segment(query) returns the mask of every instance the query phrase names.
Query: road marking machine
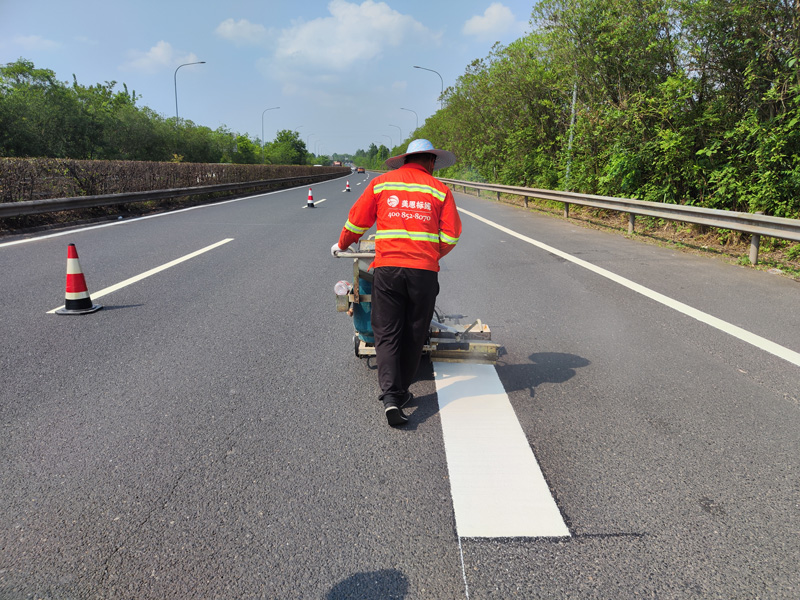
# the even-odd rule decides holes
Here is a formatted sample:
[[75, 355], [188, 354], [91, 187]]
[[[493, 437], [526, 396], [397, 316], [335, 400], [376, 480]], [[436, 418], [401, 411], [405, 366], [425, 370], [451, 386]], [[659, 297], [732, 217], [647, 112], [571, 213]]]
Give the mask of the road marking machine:
[[[479, 319], [468, 325], [459, 324], [464, 315], [443, 315], [436, 310], [430, 328], [429, 335], [422, 352], [429, 355], [432, 360], [450, 362], [475, 362], [493, 364], [497, 361], [500, 345], [491, 341], [491, 329]], [[334, 287], [337, 311], [346, 312], [352, 317], [355, 329], [353, 340], [355, 356], [361, 358], [375, 356], [374, 337], [371, 324], [371, 297], [373, 274], [368, 271], [369, 266], [375, 256], [375, 240], [360, 240], [356, 251], [341, 251], [335, 254], [338, 258], [353, 258], [353, 282], [339, 281]]]

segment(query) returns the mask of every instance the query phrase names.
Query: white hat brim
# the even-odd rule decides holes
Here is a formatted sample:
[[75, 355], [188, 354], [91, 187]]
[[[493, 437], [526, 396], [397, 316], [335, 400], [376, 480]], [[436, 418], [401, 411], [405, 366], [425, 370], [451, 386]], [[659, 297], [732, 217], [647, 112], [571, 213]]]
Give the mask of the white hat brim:
[[384, 164], [391, 169], [396, 169], [402, 166], [405, 162], [405, 158], [410, 155], [417, 154], [433, 154], [437, 156], [434, 166], [434, 171], [452, 166], [457, 162], [457, 158], [453, 153], [446, 150], [431, 149], [422, 151], [412, 152], [405, 153], [397, 156], [388, 158]]

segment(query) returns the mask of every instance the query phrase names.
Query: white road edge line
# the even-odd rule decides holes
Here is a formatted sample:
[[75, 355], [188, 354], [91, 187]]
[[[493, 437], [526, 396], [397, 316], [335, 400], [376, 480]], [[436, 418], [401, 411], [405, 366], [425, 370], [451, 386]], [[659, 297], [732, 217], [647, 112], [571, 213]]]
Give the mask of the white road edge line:
[[800, 367], [800, 353], [792, 350], [718, 318], [641, 285], [621, 276], [519, 233], [469, 211], [459, 207], [459, 211], [510, 235], [589, 270], [664, 305], [765, 351], [795, 365]]
[[440, 362], [434, 362], [435, 380], [458, 537], [567, 537], [571, 535], [556, 504], [510, 401], [493, 365]]
[[[228, 238], [221, 241], [181, 257], [163, 265], [155, 268], [111, 286], [105, 288], [97, 292], [90, 292], [90, 296], [93, 300], [104, 296], [169, 268], [198, 256], [233, 240], [235, 238]], [[64, 306], [62, 306], [46, 312], [51, 315]]]

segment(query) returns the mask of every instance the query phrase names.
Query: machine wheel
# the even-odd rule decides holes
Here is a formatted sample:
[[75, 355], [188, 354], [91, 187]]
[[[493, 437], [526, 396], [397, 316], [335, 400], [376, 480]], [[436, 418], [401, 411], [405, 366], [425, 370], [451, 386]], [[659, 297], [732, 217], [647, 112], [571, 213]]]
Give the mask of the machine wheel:
[[354, 334], [353, 338], [354, 344], [354, 351], [355, 355], [357, 358], [361, 358], [359, 354], [360, 340], [357, 334]]

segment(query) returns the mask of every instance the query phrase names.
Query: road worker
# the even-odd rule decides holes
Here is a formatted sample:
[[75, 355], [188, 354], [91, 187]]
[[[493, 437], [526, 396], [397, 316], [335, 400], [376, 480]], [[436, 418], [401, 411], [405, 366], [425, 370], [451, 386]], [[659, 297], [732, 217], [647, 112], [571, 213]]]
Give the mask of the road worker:
[[449, 151], [436, 149], [427, 139], [416, 139], [409, 144], [407, 152], [384, 161], [390, 171], [373, 179], [352, 207], [338, 241], [330, 248], [333, 255], [359, 240], [376, 222], [374, 276], [372, 292], [371, 321], [375, 342], [380, 394], [388, 424], [394, 427], [405, 425], [409, 420], [401, 410], [413, 397], [409, 388], [414, 379], [429, 330], [439, 286], [438, 282], [439, 260], [453, 249], [461, 234], [461, 223], [452, 193], [447, 186], [432, 176], [433, 171], [456, 164], [456, 156]]

